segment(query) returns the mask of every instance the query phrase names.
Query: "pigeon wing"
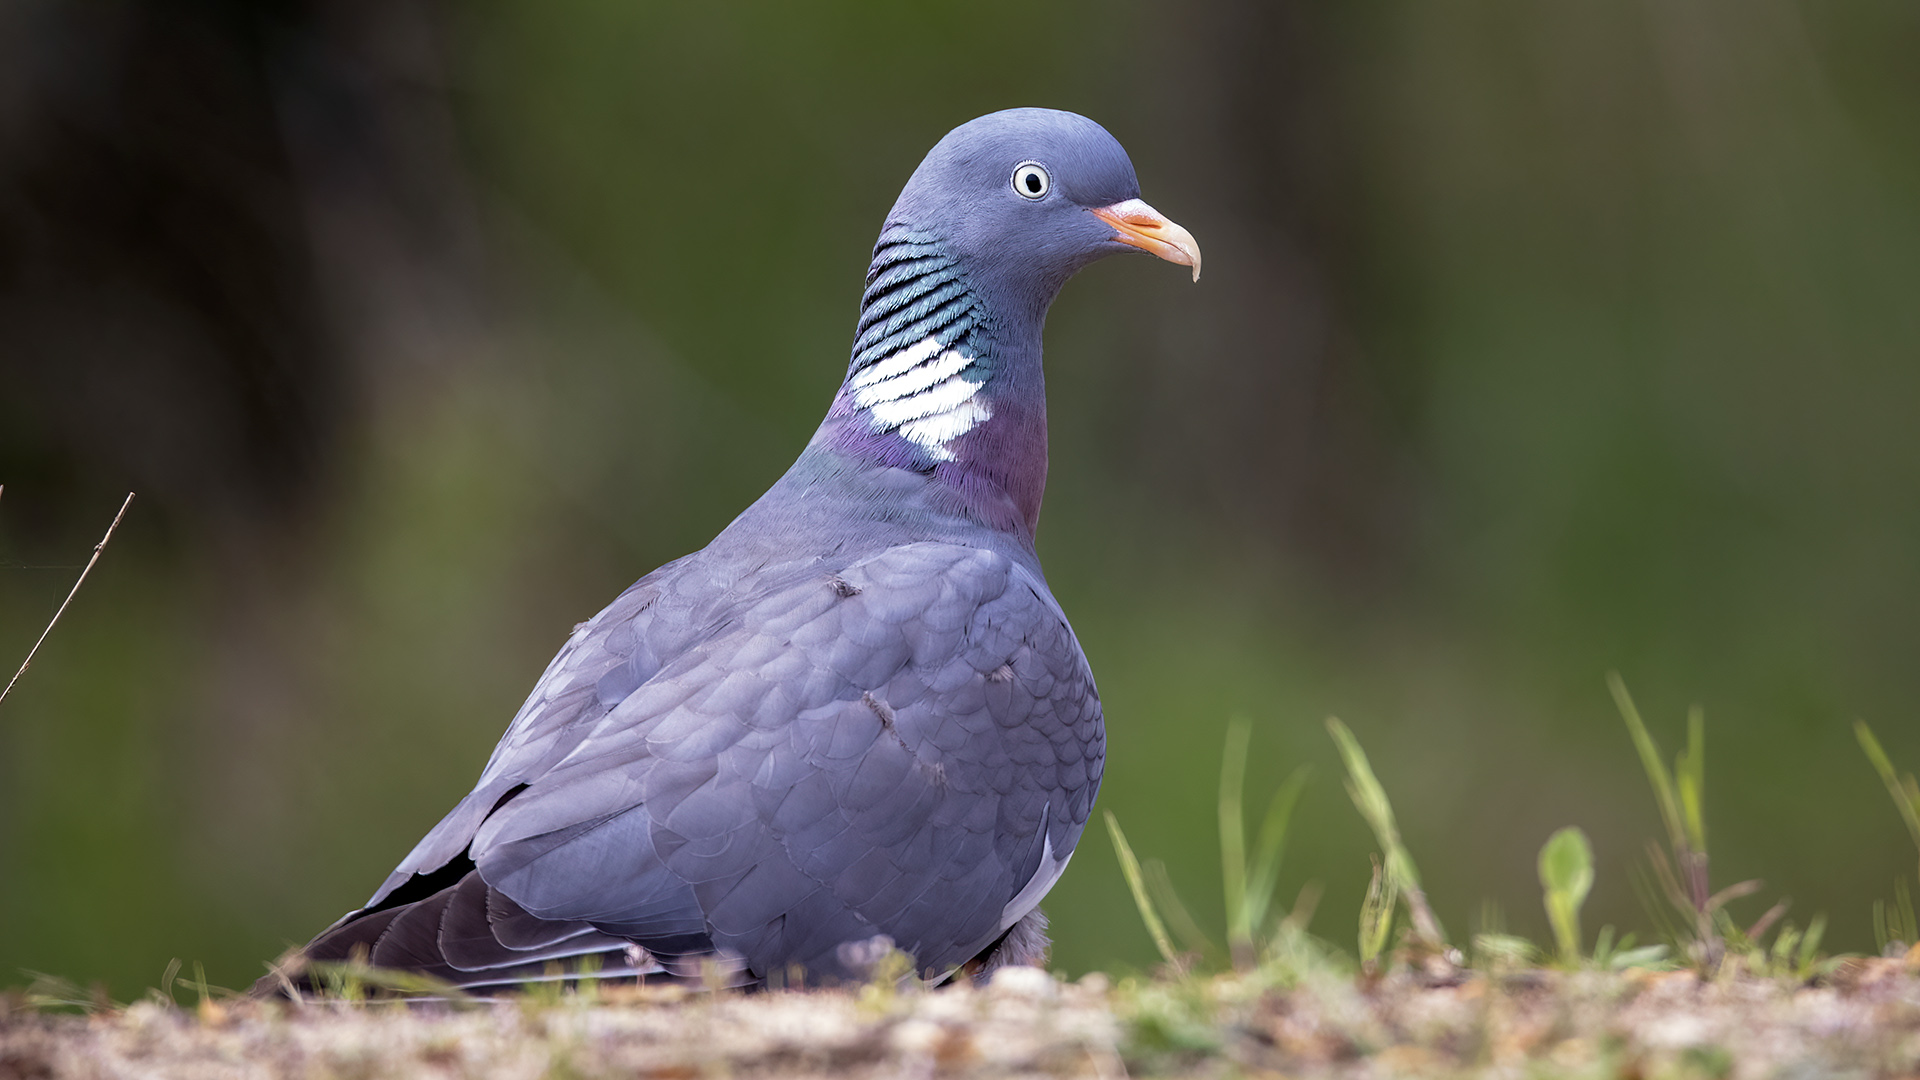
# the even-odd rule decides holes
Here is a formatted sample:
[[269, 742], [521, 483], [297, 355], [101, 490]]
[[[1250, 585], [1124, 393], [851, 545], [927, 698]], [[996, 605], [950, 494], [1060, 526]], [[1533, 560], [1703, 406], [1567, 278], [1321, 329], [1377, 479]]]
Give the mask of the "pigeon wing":
[[539, 918], [580, 922], [640, 941], [705, 929], [715, 945], [745, 957], [760, 976], [796, 963], [826, 977], [850, 974], [839, 947], [884, 933], [933, 971], [970, 960], [1031, 909], [1061, 871], [1089, 815], [1105, 752], [1099, 704], [1081, 649], [1035, 572], [999, 553], [950, 543], [897, 546], [833, 573], [811, 565], [727, 608], [726, 617], [589, 725], [560, 759], [479, 825], [470, 850], [486, 882]]

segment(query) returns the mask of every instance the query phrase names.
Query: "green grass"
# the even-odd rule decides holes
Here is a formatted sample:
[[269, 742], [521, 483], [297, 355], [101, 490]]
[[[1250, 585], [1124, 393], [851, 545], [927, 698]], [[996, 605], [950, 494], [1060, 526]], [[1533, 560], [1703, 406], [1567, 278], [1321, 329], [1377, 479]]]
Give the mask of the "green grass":
[[[1865, 721], [1856, 721], [1854, 725], [1857, 741], [1886, 788], [1917, 849], [1920, 849], [1920, 784], [1912, 773], [1901, 776]], [[1875, 900], [1873, 908], [1873, 919], [1877, 946], [1885, 953], [1897, 950], [1900, 944], [1912, 945], [1920, 941], [1920, 919], [1916, 919], [1911, 890], [1904, 877], [1895, 879], [1893, 902]]]
[[[1291, 910], [1283, 911], [1274, 906], [1291, 815], [1309, 776], [1306, 767], [1296, 768], [1271, 796], [1253, 845], [1253, 857], [1249, 862], [1244, 809], [1244, 782], [1252, 724], [1236, 717], [1228, 726], [1222, 760], [1218, 810], [1227, 945], [1223, 951], [1200, 927], [1169, 881], [1164, 864], [1155, 859], [1142, 863], [1135, 855], [1115, 815], [1109, 810], [1104, 817], [1127, 885], [1155, 947], [1167, 963], [1184, 970], [1199, 960], [1226, 963], [1243, 971], [1258, 966], [1279, 939], [1303, 928], [1317, 900], [1317, 887], [1304, 887]], [[1171, 924], [1188, 951], [1177, 951], [1167, 925]]]
[[[1665, 833], [1665, 843], [1649, 842], [1644, 866], [1629, 868], [1643, 896], [1656, 943], [1640, 944], [1638, 935], [1602, 926], [1588, 949], [1579, 915], [1600, 871], [1584, 831], [1571, 825], [1555, 831], [1537, 855], [1543, 903], [1553, 935], [1552, 949], [1503, 931], [1498, 911], [1490, 911], [1471, 943], [1474, 966], [1511, 970], [1551, 960], [1563, 970], [1669, 969], [1678, 960], [1704, 978], [1730, 968], [1734, 973], [1806, 981], [1830, 972], [1848, 958], [1819, 952], [1828, 919], [1817, 913], [1803, 927], [1786, 918], [1788, 901], [1778, 900], [1746, 924], [1735, 919], [1730, 907], [1764, 888], [1757, 879], [1713, 887], [1706, 811], [1706, 724], [1702, 709], [1692, 708], [1685, 720], [1685, 747], [1669, 761], [1617, 673], [1607, 683], [1650, 786]], [[1297, 768], [1271, 797], [1249, 860], [1244, 815], [1244, 779], [1251, 750], [1251, 724], [1236, 717], [1226, 729], [1219, 789], [1219, 835], [1228, 947], [1222, 950], [1201, 930], [1158, 860], [1137, 857], [1113, 813], [1105, 816], [1128, 889], [1155, 946], [1174, 972], [1191, 975], [1257, 969], [1281, 952], [1298, 957], [1312, 904], [1300, 903], [1284, 917], [1273, 913], [1288, 822], [1308, 774]], [[1453, 946], [1428, 901], [1417, 865], [1401, 834], [1393, 806], [1358, 739], [1344, 723], [1330, 717], [1325, 724], [1346, 769], [1345, 788], [1380, 849], [1357, 918], [1356, 952], [1340, 962], [1371, 978], [1402, 967], [1435, 981], [1447, 981], [1468, 958]], [[1920, 781], [1898, 772], [1866, 724], [1855, 724], [1857, 738], [1920, 850]], [[1903, 876], [1895, 882], [1894, 899], [1874, 904], [1876, 933], [1883, 953], [1903, 952], [1920, 939], [1911, 889]], [[1315, 938], [1312, 956], [1344, 957], [1331, 943]], [[1309, 882], [1302, 899], [1318, 895]]]

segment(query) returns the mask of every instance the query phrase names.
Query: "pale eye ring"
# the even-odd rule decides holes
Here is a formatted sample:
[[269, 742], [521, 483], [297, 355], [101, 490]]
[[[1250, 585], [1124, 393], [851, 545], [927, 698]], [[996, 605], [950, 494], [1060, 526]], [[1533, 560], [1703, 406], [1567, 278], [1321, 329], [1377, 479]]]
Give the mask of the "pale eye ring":
[[1051, 178], [1045, 167], [1038, 162], [1026, 161], [1016, 166], [1012, 174], [1011, 183], [1015, 191], [1023, 197], [1032, 200], [1039, 200], [1047, 195], [1051, 187]]

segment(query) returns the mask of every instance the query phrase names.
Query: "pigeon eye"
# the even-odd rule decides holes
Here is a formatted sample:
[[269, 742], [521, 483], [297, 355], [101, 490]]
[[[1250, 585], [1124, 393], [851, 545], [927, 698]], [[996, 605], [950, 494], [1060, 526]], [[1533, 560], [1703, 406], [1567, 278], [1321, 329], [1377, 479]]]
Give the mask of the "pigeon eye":
[[1029, 161], [1022, 163], [1016, 167], [1012, 175], [1012, 187], [1022, 196], [1031, 200], [1037, 200], [1044, 197], [1050, 189], [1050, 177], [1046, 169], [1038, 163]]

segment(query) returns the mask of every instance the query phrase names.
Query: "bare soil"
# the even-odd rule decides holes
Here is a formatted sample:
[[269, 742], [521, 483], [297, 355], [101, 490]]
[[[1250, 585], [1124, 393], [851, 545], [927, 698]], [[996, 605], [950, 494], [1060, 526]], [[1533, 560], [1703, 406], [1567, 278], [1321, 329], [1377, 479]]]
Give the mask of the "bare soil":
[[1371, 981], [1319, 972], [1110, 982], [1099, 974], [1066, 984], [1032, 968], [1007, 969], [985, 988], [704, 994], [645, 988], [509, 1001], [401, 1004], [205, 1002], [195, 1010], [149, 1001], [89, 1015], [51, 1013], [0, 1003], [0, 1078], [449, 1078], [1053, 1076], [1566, 1077], [1920, 1077], [1920, 962], [1858, 958], [1812, 984], [1733, 975], [1705, 981], [1685, 972], [1471, 974], [1449, 986], [1430, 986], [1404, 974]]

